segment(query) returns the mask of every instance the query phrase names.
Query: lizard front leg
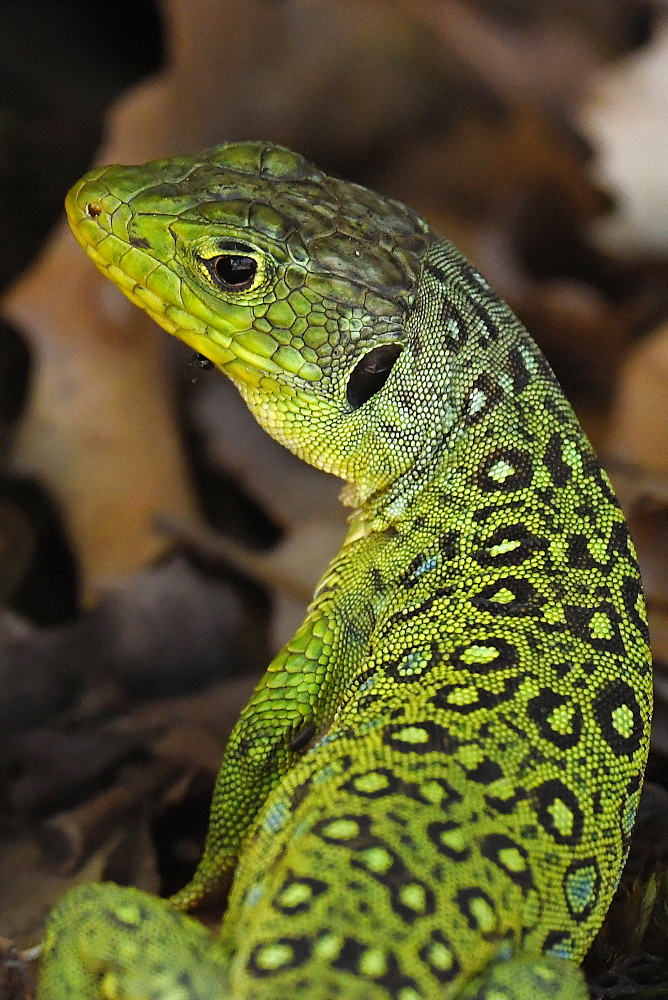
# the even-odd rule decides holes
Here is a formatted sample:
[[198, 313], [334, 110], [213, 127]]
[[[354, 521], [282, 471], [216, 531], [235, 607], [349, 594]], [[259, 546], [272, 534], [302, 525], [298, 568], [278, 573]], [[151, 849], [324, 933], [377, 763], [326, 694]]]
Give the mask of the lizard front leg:
[[312, 740], [321, 735], [334, 716], [347, 689], [349, 675], [364, 653], [371, 625], [371, 614], [365, 594], [339, 587], [347, 562], [336, 560], [318, 590], [310, 613], [294, 637], [270, 664], [233, 731], [217, 778], [205, 850], [193, 879], [170, 900], [178, 909], [188, 910], [204, 902], [220, 899], [228, 889], [242, 843], [258, 812], [275, 786]]

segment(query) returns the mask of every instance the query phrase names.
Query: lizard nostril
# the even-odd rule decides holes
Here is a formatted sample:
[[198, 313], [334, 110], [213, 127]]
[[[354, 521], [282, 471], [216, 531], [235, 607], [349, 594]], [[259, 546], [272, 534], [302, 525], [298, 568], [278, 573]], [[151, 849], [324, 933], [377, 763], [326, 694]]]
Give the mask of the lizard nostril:
[[96, 203], [92, 202], [87, 204], [85, 208], [85, 212], [88, 217], [92, 219], [99, 217], [102, 212], [101, 206]]

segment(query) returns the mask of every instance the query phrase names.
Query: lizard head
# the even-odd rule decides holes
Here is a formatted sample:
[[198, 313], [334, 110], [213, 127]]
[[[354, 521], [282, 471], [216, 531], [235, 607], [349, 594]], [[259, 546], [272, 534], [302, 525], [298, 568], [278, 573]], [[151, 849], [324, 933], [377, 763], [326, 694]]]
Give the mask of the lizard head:
[[225, 144], [190, 158], [161, 159], [142, 166], [111, 166], [93, 170], [71, 189], [65, 205], [73, 232], [98, 268], [169, 332], [180, 338], [233, 379], [257, 419], [269, 433], [310, 463], [350, 481], [357, 499], [369, 497], [402, 473], [411, 459], [382, 429], [406, 421], [393, 402], [392, 382], [397, 380], [422, 258], [436, 236], [419, 216], [401, 204], [325, 174], [298, 155], [272, 144], [250, 142]]

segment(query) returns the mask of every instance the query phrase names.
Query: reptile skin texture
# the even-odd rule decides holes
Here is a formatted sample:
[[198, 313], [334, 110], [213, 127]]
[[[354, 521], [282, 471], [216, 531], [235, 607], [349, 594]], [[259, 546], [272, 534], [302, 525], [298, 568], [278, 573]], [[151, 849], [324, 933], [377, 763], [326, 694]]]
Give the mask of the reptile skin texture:
[[[619, 505], [548, 365], [519, 321], [459, 252], [410, 209], [358, 186], [328, 177], [297, 155], [267, 143], [225, 144], [193, 157], [95, 169], [73, 188], [66, 203], [73, 231], [95, 264], [154, 319], [228, 374], [265, 430], [307, 461], [346, 480], [343, 500], [353, 508], [347, 539], [317, 589], [303, 625], [270, 665], [232, 734], [218, 777], [205, 853], [192, 882], [170, 902], [111, 885], [80, 887], [66, 897], [49, 919], [39, 1000], [234, 998], [238, 1000], [583, 1000], [588, 994], [578, 966], [605, 916], [625, 860], [646, 762], [651, 709], [650, 657], [638, 568]], [[228, 894], [222, 929], [215, 939], [183, 911]]]

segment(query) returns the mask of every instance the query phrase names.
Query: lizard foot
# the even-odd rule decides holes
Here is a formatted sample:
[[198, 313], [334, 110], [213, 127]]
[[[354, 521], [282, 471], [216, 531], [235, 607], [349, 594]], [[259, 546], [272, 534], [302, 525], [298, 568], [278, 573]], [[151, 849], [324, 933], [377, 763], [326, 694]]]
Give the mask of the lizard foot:
[[461, 991], [461, 1000], [588, 1000], [589, 994], [580, 970], [568, 961], [559, 958], [542, 957], [538, 958], [516, 958], [496, 963], [489, 972], [477, 977]]
[[53, 912], [47, 926], [39, 993], [42, 1000], [143, 1000], [150, 996], [177, 997], [181, 1000], [215, 1000], [226, 996], [227, 963], [220, 947], [206, 929], [196, 921], [176, 911], [165, 901], [134, 889], [102, 884], [81, 886], [69, 893]]

